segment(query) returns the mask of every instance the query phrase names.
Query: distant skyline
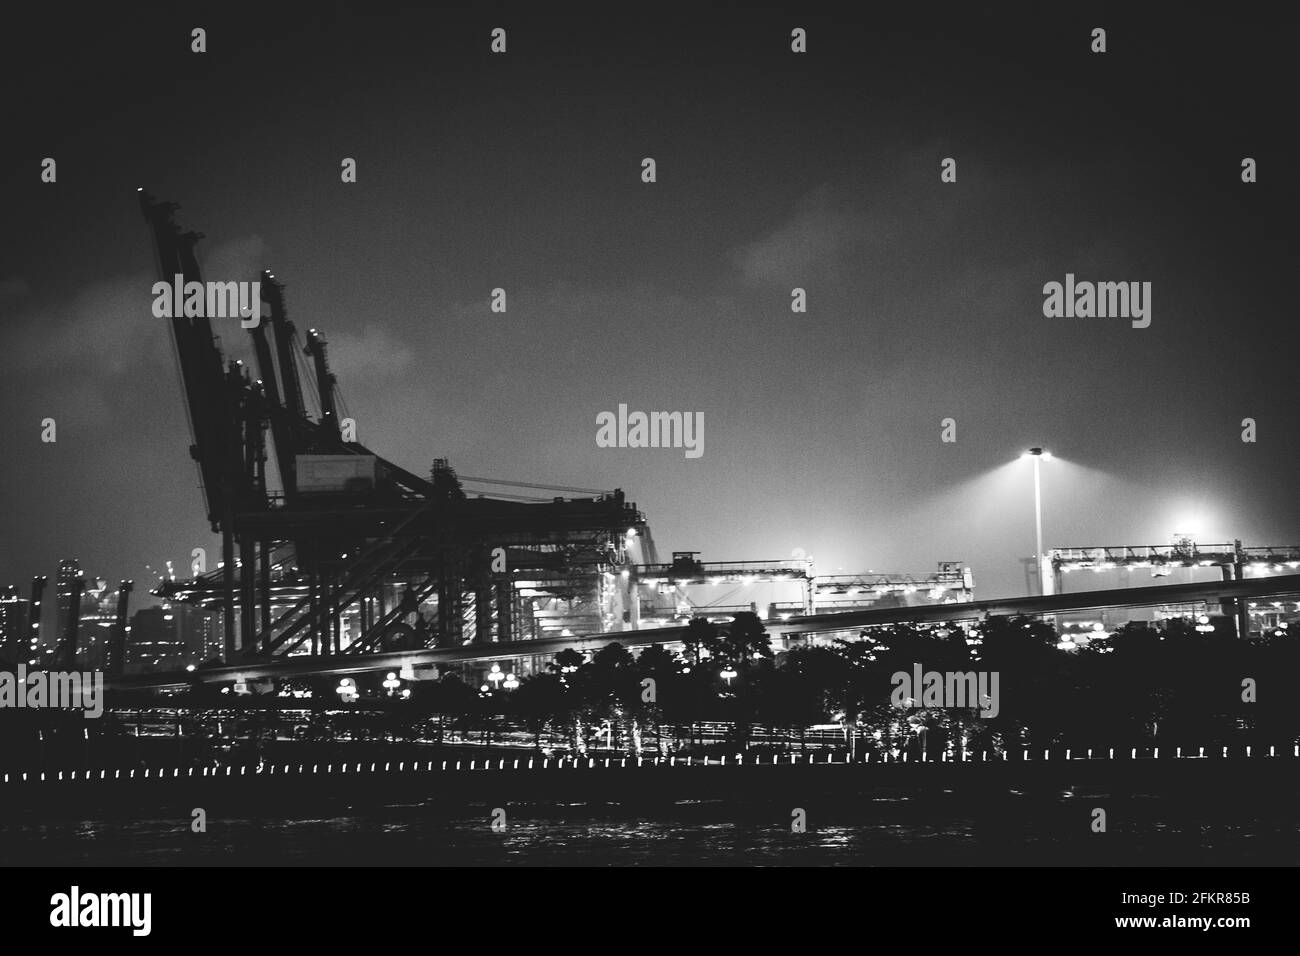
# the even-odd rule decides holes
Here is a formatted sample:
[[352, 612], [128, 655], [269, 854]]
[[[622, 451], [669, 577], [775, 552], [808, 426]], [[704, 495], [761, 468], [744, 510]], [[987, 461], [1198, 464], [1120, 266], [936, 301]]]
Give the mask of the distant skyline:
[[[42, 11], [20, 10], [0, 44], [16, 106], [0, 167], [7, 212], [0, 238], [0, 433], [6, 472], [0, 503], [0, 585], [25, 583], [70, 557], [110, 583], [135, 578], [134, 609], [148, 602], [146, 564], [187, 574], [191, 548], [220, 549], [206, 522], [168, 330], [150, 312], [156, 267], [134, 188], [180, 203], [179, 224], [207, 235], [199, 246], [205, 279], [249, 280], [268, 267], [284, 282], [290, 318], [321, 330], [362, 443], [417, 474], [443, 456], [462, 474], [625, 491], [646, 513], [661, 555], [689, 549], [706, 561], [784, 558], [802, 547], [821, 570], [927, 570], [952, 559], [974, 567], [978, 598], [1022, 593], [1035, 535], [1030, 468], [1016, 456], [1036, 444], [1058, 455], [1043, 466], [1045, 547], [1164, 543], [1183, 530], [1215, 543], [1300, 544], [1295, 474], [1300, 442], [1292, 378], [1296, 194], [1287, 35], [1265, 24], [1099, 9], [1058, 13], [1015, 4], [953, 14], [873, 10], [860, 25], [804, 9], [655, 7], [623, 26], [606, 9], [323, 7], [309, 17], [237, 4], [211, 15], [145, 3], [130, 21], [104, 10], [65, 23]], [[1089, 281], [1151, 282], [1151, 323], [1044, 316], [1044, 285], [1070, 275]], [[597, 415], [619, 407], [702, 414], [705, 451], [597, 447]], [[229, 357], [251, 359], [248, 337], [235, 320], [217, 329]], [[209, 53], [189, 53], [189, 30], [206, 25]], [[1092, 27], [1108, 28], [1108, 53], [1088, 52]], [[790, 53], [792, 27], [808, 29], [808, 54]], [[508, 29], [507, 54], [487, 50], [494, 26]], [[1257, 159], [1259, 182], [1241, 183], [1241, 158]], [[357, 183], [338, 181], [343, 157], [357, 159]], [[57, 158], [57, 183], [39, 181], [43, 157]], [[940, 182], [942, 158], [956, 158], [957, 182]], [[807, 313], [791, 313], [794, 287], [807, 290]], [[45, 417], [57, 420], [58, 442], [40, 442]], [[641, 182], [642, 158], [656, 159], [657, 182]], [[943, 419], [956, 419], [956, 443], [940, 442]], [[1258, 441], [1242, 443], [1242, 419], [1257, 421]], [[505, 314], [490, 311], [493, 288], [508, 294]]]

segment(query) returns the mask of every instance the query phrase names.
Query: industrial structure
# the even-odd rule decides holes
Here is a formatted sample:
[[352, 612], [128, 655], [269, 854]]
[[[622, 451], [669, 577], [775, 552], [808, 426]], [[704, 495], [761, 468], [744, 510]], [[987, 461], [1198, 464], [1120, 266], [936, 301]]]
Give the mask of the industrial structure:
[[[629, 564], [657, 561], [644, 517], [620, 490], [539, 499], [512, 492], [470, 495], [447, 460], [435, 461], [426, 479], [383, 458], [355, 440], [354, 422], [340, 420], [337, 383], [328, 366], [327, 342], [315, 328], [301, 341], [286, 308], [283, 287], [268, 270], [261, 277], [261, 320], [249, 323], [258, 374], [224, 357], [206, 314], [170, 317], [199, 475], [210, 524], [223, 540], [219, 567], [185, 582], [165, 581], [154, 594], [221, 608], [226, 663], [296, 653], [330, 655], [517, 639], [545, 626], [563, 630], [578, 623], [602, 631], [614, 604], [612, 573]], [[162, 279], [203, 286], [194, 249], [201, 236], [181, 230], [174, 221], [175, 204], [160, 203], [140, 189], [141, 208], [152, 232]], [[302, 379], [314, 381], [318, 407], [308, 409]], [[299, 372], [300, 355], [312, 359], [309, 372]]]
[[[1290, 571], [1300, 568], [1300, 546], [1243, 547], [1240, 538], [1229, 544], [1198, 544], [1192, 535], [1178, 534], [1170, 545], [1134, 546], [1095, 546], [1052, 549], [1048, 557], [1052, 575], [1053, 593], [1064, 593], [1063, 576], [1073, 571], [1088, 570], [1095, 572], [1138, 569], [1149, 570], [1153, 578], [1170, 576], [1176, 569], [1218, 568], [1223, 581], [1242, 581], [1250, 574], [1261, 575]], [[1247, 636], [1251, 629], [1249, 604], [1230, 598], [1222, 602], [1221, 612], [1235, 619], [1238, 635]]]
[[[200, 667], [225, 673], [350, 673], [400, 658], [406, 667], [515, 657], [526, 673], [557, 648], [622, 634], [629, 646], [672, 641], [688, 619], [754, 611], [777, 633], [825, 633], [891, 621], [969, 620], [975, 608], [971, 568], [943, 561], [934, 573], [815, 574], [811, 559], [704, 563], [697, 552], [675, 552], [670, 563], [660, 562], [646, 518], [620, 491], [551, 486], [512, 480], [460, 477], [445, 458], [434, 460], [426, 478], [406, 470], [361, 444], [329, 363], [327, 341], [314, 327], [301, 338], [285, 304], [284, 287], [269, 270], [261, 274], [258, 314], [244, 316], [258, 370], [225, 358], [208, 317], [231, 315], [211, 308], [212, 286], [204, 287], [195, 251], [200, 234], [182, 231], [173, 218], [177, 205], [158, 201], [140, 189], [141, 210], [152, 231], [161, 278], [185, 294], [187, 304], [169, 317], [208, 522], [222, 540], [221, 561], [211, 570], [197, 562], [190, 579], [164, 578], [151, 593], [220, 615], [222, 649]], [[1226, 582], [1239, 582], [1252, 563], [1298, 565], [1300, 549], [1249, 549], [1179, 542], [1170, 548], [1058, 549], [1050, 555], [1056, 593], [1062, 573], [1076, 567], [1218, 565]], [[1274, 588], [1222, 590], [1224, 612], [1238, 620], [1237, 634], [1250, 633], [1241, 597], [1274, 593]], [[75, 638], [64, 634], [61, 655], [75, 647]], [[1071, 601], [1043, 611], [1096, 605]], [[1113, 605], [1157, 603], [1147, 596]]]
[[[222, 661], [228, 665], [287, 656], [329, 657], [527, 640], [668, 626], [692, 617], [752, 610], [773, 618], [816, 613], [819, 605], [840, 610], [861, 609], [882, 602], [971, 600], [971, 570], [950, 562], [933, 574], [878, 573], [816, 577], [810, 560], [700, 563], [695, 552], [677, 552], [669, 564], [660, 563], [646, 518], [621, 492], [459, 476], [447, 460], [435, 460], [427, 478], [400, 467], [360, 444], [330, 367], [326, 339], [313, 327], [302, 340], [285, 304], [284, 286], [268, 270], [260, 276], [260, 315], [245, 317], [258, 367], [256, 372], [224, 357], [211, 325], [212, 308], [179, 309], [170, 319], [201, 487], [211, 527], [222, 536], [222, 558], [215, 569], [197, 568], [189, 580], [163, 579], [153, 594], [219, 612], [224, 626]], [[199, 234], [182, 231], [173, 218], [177, 205], [159, 202], [140, 189], [141, 208], [152, 232], [161, 279], [182, 289], [204, 289], [195, 250]], [[730, 605], [711, 588], [784, 583], [799, 590], [761, 603], [749, 594]], [[304, 381], [314, 386], [314, 408], [304, 395]], [[489, 485], [491, 490], [466, 492], [466, 485]]]

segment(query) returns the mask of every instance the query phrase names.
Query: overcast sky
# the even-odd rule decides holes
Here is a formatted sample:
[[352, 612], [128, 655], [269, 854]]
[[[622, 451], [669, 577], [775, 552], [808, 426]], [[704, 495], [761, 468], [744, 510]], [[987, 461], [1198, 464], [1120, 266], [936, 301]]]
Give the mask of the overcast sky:
[[[206, 279], [249, 279], [269, 267], [284, 281], [291, 319], [321, 329], [362, 443], [418, 474], [444, 456], [463, 474], [622, 490], [646, 512], [661, 552], [696, 549], [704, 560], [783, 558], [803, 547], [823, 570], [929, 570], [945, 559], [973, 565], [979, 596], [1022, 593], [1034, 536], [1030, 467], [1016, 455], [1040, 443], [1062, 458], [1044, 467], [1046, 546], [1166, 543], [1175, 530], [1250, 544], [1300, 543], [1294, 384], [1296, 156], [1287, 34], [1265, 20], [1139, 20], [1095, 6], [1059, 15], [994, 3], [987, 11], [874, 14], [858, 23], [806, 11], [651, 4], [621, 23], [608, 6], [428, 11], [373, 4], [316, 8], [307, 16], [222, 5], [221, 12], [94, 13], [75, 21], [24, 10], [0, 41], [11, 104], [2, 159], [5, 222], [0, 232], [0, 440], [5, 459], [0, 527], [0, 583], [22, 583], [74, 556], [94, 575], [148, 581], [145, 565], [187, 567], [191, 547], [219, 548], [206, 524], [168, 331], [149, 311], [157, 267], [134, 187], [182, 204], [178, 222], [207, 236], [199, 246]], [[705, 451], [597, 448], [596, 416], [623, 403], [633, 410], [703, 412]], [[1152, 321], [1043, 317], [1043, 284], [1079, 280], [1152, 282]], [[248, 356], [247, 333], [216, 321], [228, 354]], [[207, 26], [208, 53], [189, 53], [191, 27]], [[487, 52], [494, 26], [508, 29], [508, 53]], [[808, 54], [790, 53], [792, 27], [808, 29]], [[341, 158], [357, 159], [358, 183], [340, 183]], [[43, 157], [57, 159], [57, 184], [38, 181]], [[1107, 27], [1107, 53], [1089, 52], [1094, 26]], [[1259, 183], [1240, 182], [1244, 156], [1257, 159]], [[808, 313], [791, 313], [793, 287], [807, 289]], [[44, 417], [58, 421], [57, 444], [39, 441]], [[942, 158], [957, 159], [957, 183], [940, 182]], [[507, 314], [488, 309], [494, 287], [507, 290]], [[940, 442], [941, 419], [955, 418], [957, 442]], [[656, 159], [658, 182], [641, 182], [642, 158]], [[1257, 420], [1258, 442], [1240, 441], [1245, 417]]]

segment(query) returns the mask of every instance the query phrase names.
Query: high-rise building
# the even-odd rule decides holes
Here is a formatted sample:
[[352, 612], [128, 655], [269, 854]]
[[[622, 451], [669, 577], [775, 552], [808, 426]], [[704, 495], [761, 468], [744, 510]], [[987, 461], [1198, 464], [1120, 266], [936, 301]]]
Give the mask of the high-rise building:
[[186, 606], [193, 613], [195, 622], [191, 630], [189, 647], [195, 658], [195, 664], [222, 659], [224, 648], [224, 631], [221, 614]]
[[18, 587], [10, 585], [4, 588], [0, 595], [0, 659], [9, 665], [26, 660], [26, 642], [30, 631], [29, 624], [30, 602], [27, 598], [21, 596]]
[[191, 663], [196, 665], [219, 655], [223, 636], [218, 614], [183, 604], [164, 604], [160, 606], [141, 609], [132, 617], [128, 635], [125, 671], [134, 673], [182, 669]]
[[74, 595], [78, 592], [77, 582], [84, 578], [79, 559], [60, 559], [56, 580], [56, 601], [54, 634], [46, 636], [46, 643], [49, 648], [57, 647], [66, 637], [68, 621], [73, 608]]
[[77, 668], [87, 670], [104, 670], [107, 664], [108, 650], [112, 641], [118, 595], [116, 589], [110, 590], [104, 578], [87, 580], [81, 596], [80, 618], [78, 636]]
[[76, 668], [86, 670], [102, 670], [106, 667], [109, 650], [112, 642], [118, 596], [118, 589], [110, 589], [104, 578], [86, 578], [78, 559], [63, 559], [59, 563], [56, 581], [56, 607], [54, 632], [46, 638], [46, 651], [53, 651], [66, 637], [74, 595], [78, 595], [78, 615]]

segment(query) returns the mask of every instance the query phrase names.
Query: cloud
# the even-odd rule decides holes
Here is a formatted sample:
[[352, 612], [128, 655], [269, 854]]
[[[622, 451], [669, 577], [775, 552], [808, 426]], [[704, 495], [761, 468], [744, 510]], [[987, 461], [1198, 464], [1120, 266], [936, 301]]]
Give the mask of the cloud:
[[757, 283], [797, 284], [825, 270], [834, 271], [838, 258], [868, 236], [865, 217], [849, 209], [830, 187], [822, 185], [799, 203], [790, 220], [767, 236], [743, 246], [733, 253], [732, 259], [747, 281]]
[[210, 281], [252, 281], [257, 279], [263, 269], [267, 267], [267, 245], [259, 235], [252, 235], [215, 246], [211, 254], [201, 257], [201, 270], [204, 279]]
[[22, 370], [75, 373], [78, 379], [103, 381], [141, 363], [155, 352], [148, 344], [165, 336], [166, 331], [150, 312], [152, 278], [144, 274], [94, 283], [69, 299], [31, 303], [5, 330], [6, 353]]
[[[22, 305], [0, 330], [0, 342], [11, 367], [22, 371], [76, 375], [77, 380], [103, 384], [125, 375], [154, 370], [163, 362], [169, 366], [174, 362], [166, 321], [155, 318], [152, 313], [154, 274], [138, 273], [94, 283], [69, 298], [41, 298], [39, 291], [33, 297], [23, 279], [0, 281], [0, 305], [21, 299]], [[264, 248], [263, 240], [255, 236], [220, 245], [204, 262], [204, 277], [239, 276], [256, 278]], [[214, 328], [218, 336], [226, 329]]]
[[327, 339], [331, 368], [344, 382], [352, 383], [373, 377], [388, 377], [401, 374], [414, 363], [414, 355], [410, 348], [396, 339], [385, 328], [369, 325], [359, 335], [343, 332], [331, 333]]

